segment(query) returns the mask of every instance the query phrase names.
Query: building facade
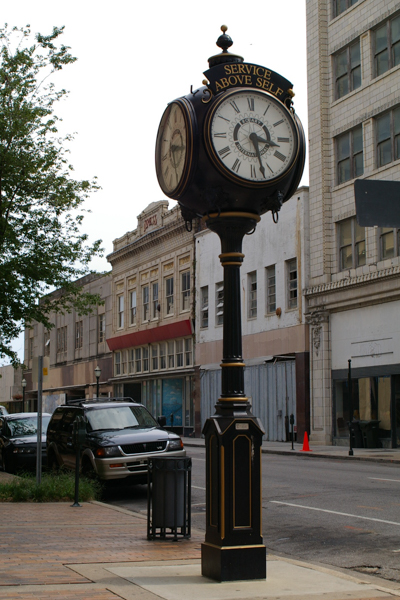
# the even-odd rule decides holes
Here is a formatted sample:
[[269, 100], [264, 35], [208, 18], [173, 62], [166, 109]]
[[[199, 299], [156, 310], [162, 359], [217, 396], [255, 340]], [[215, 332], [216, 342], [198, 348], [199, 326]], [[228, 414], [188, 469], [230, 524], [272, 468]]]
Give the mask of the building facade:
[[12, 365], [0, 366], [0, 405], [5, 407], [8, 411], [10, 413], [24, 412], [24, 389], [22, 383], [22, 370], [20, 367], [15, 369]]
[[151, 203], [139, 216], [137, 229], [128, 233], [113, 242], [113, 252], [107, 257], [112, 266], [112, 334], [106, 339], [113, 356], [113, 376], [111, 381], [116, 396], [130, 397], [144, 404], [155, 417], [163, 415], [167, 418], [167, 425], [188, 436], [194, 431], [196, 409], [194, 399], [195, 377], [193, 339], [194, 231], [187, 231], [178, 206], [168, 210], [168, 200]]
[[[304, 431], [309, 431], [309, 334], [305, 316], [305, 307], [302, 296], [302, 289], [308, 286], [309, 242], [308, 188], [303, 187], [297, 190], [296, 194], [284, 204], [279, 214], [278, 224], [274, 223], [269, 213], [263, 216], [252, 235], [245, 236], [243, 243], [244, 262], [241, 268], [242, 296], [242, 337], [243, 357], [246, 364], [245, 373], [245, 394], [251, 399], [254, 414], [262, 420], [266, 432], [265, 439], [284, 441], [289, 438], [289, 417], [293, 414], [299, 439], [303, 439]], [[223, 270], [219, 258], [221, 250], [219, 236], [207, 229], [196, 234], [196, 365], [199, 369], [202, 425], [208, 417], [215, 413], [214, 406], [221, 392], [221, 368], [224, 307], [230, 300], [224, 297]]]
[[305, 292], [310, 330], [311, 439], [315, 443], [348, 444], [347, 422], [353, 418], [364, 426], [375, 429], [375, 446], [400, 446], [400, 231], [394, 228], [362, 227], [356, 221], [354, 182], [357, 178], [400, 181], [400, 3], [396, 0], [307, 0], [309, 134], [310, 196], [310, 282]]
[[111, 353], [106, 343], [106, 338], [111, 335], [111, 301], [111, 274], [103, 274], [91, 273], [76, 282], [81, 285], [84, 291], [99, 295], [105, 303], [94, 308], [91, 314], [82, 317], [74, 311], [63, 314], [51, 314], [50, 319], [55, 326], [48, 331], [42, 324], [33, 323], [32, 327], [25, 330], [24, 364], [28, 368], [23, 372], [27, 383], [25, 394], [30, 410], [37, 410], [38, 379], [37, 374], [39, 356], [43, 356], [43, 363], [46, 373], [43, 379], [43, 411], [52, 413], [55, 407], [76, 398], [91, 398], [97, 395], [97, 381], [95, 372], [96, 366], [101, 369], [99, 380], [99, 396], [110, 396], [113, 388], [108, 382], [112, 375], [112, 360]]

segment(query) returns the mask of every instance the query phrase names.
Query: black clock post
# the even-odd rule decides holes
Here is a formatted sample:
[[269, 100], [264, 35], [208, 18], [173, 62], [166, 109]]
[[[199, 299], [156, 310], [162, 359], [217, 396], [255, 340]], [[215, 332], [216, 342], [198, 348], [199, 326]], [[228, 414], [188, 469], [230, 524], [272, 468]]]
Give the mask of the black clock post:
[[292, 84], [277, 73], [259, 65], [244, 62], [242, 57], [228, 52], [232, 42], [224, 25], [217, 43], [223, 52], [210, 58], [203, 87], [170, 103], [161, 119], [156, 144], [156, 169], [160, 186], [166, 195], [179, 201], [183, 218], [189, 223], [195, 217], [202, 217], [208, 227], [219, 236], [221, 243], [220, 261], [224, 271], [224, 300], [222, 378], [221, 395], [216, 401], [215, 414], [207, 420], [203, 430], [206, 449], [206, 535], [201, 549], [202, 575], [220, 581], [265, 579], [266, 575], [266, 551], [262, 534], [261, 448], [264, 431], [261, 421], [254, 415], [244, 389], [244, 365], [242, 353], [240, 268], [243, 262], [242, 242], [245, 235], [254, 230], [263, 213], [271, 211], [275, 222], [282, 204], [296, 191], [303, 172], [305, 157], [305, 140], [301, 123], [294, 111]]

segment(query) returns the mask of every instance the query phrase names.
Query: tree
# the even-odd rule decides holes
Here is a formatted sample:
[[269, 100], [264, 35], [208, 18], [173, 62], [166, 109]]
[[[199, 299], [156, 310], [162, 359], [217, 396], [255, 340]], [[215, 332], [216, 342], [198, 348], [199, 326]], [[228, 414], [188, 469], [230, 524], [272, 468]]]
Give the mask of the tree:
[[[73, 168], [67, 160], [67, 144], [73, 136], [58, 137], [58, 120], [53, 111], [55, 103], [68, 94], [64, 89], [58, 91], [50, 79], [53, 73], [76, 60], [58, 40], [64, 29], [55, 27], [49, 36], [37, 34], [33, 41], [29, 26], [11, 29], [6, 25], [0, 32], [1, 47], [0, 52], [0, 355], [7, 355], [15, 366], [18, 362], [16, 354], [12, 351], [11, 342], [27, 326], [36, 321], [50, 328], [49, 313], [76, 310], [81, 314], [87, 314], [100, 299], [96, 296], [83, 292], [74, 281], [88, 272], [90, 260], [101, 253], [101, 240], [89, 245], [87, 235], [80, 232], [83, 215], [83, 203], [90, 193], [98, 189], [95, 177], [92, 181], [78, 181], [73, 178]], [[63, 289], [61, 294], [45, 295], [55, 288]]]

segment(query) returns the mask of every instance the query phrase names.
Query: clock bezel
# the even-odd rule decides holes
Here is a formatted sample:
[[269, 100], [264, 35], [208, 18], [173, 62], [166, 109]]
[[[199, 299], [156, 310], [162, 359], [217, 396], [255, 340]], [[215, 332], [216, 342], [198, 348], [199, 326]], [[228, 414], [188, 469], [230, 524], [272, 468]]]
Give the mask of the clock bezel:
[[[185, 98], [180, 98], [168, 103], [161, 118], [157, 133], [155, 158], [156, 166], [156, 173], [159, 185], [165, 195], [172, 199], [178, 199], [184, 192], [188, 184], [192, 172], [194, 147], [194, 128], [196, 119], [190, 106]], [[181, 178], [176, 187], [171, 190], [166, 189], [161, 166], [161, 139], [164, 132], [166, 122], [174, 104], [178, 105], [182, 112], [184, 117], [185, 125], [187, 134], [186, 139], [186, 152], [184, 160], [184, 165]]]
[[[252, 188], [266, 188], [286, 177], [296, 165], [300, 147], [299, 140], [300, 136], [297, 124], [289, 109], [273, 95], [263, 90], [251, 88], [236, 88], [225, 92], [216, 98], [206, 117], [204, 127], [204, 137], [206, 150], [209, 157], [216, 168], [221, 173], [231, 181], [242, 186]], [[211, 128], [214, 116], [219, 106], [229, 98], [236, 95], [254, 94], [266, 96], [282, 110], [287, 116], [293, 130], [294, 142], [295, 149], [291, 161], [286, 167], [278, 176], [261, 181], [253, 181], [241, 177], [228, 168], [222, 161], [215, 149], [212, 141], [211, 132]]]

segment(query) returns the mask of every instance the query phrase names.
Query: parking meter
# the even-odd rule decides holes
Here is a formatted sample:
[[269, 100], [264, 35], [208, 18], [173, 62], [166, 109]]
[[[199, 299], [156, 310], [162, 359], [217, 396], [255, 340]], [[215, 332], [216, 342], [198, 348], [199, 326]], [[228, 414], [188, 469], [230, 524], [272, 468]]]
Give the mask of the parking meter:
[[292, 450], [294, 450], [294, 414], [290, 414], [289, 421], [291, 428], [291, 436], [292, 446]]

